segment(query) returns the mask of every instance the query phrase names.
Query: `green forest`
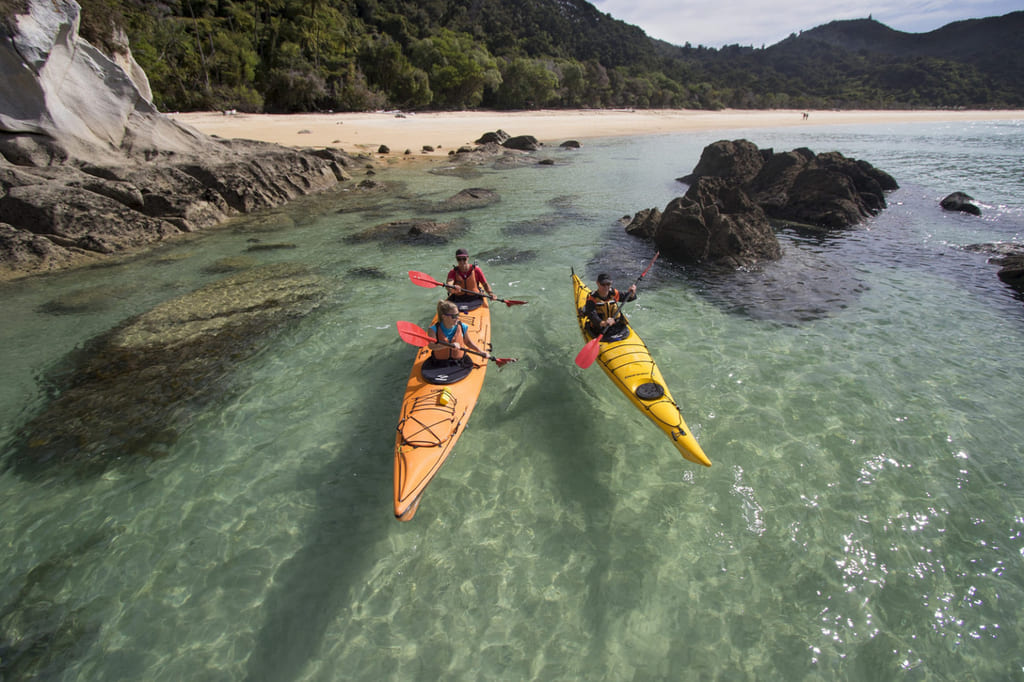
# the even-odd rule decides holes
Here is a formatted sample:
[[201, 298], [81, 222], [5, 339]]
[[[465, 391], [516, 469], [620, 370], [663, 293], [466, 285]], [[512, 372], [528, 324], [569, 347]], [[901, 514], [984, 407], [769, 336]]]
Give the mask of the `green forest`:
[[869, 19], [828, 24], [770, 46], [675, 46], [647, 37], [641, 29], [616, 20], [582, 0], [79, 0], [82, 7], [81, 34], [102, 49], [117, 50], [116, 32], [127, 34], [132, 52], [149, 77], [156, 105], [163, 111], [234, 109], [251, 112], [569, 108], [1018, 108], [1024, 106], [1024, 68], [1015, 39], [1024, 28], [1024, 12], [969, 22], [946, 35], [899, 33]]

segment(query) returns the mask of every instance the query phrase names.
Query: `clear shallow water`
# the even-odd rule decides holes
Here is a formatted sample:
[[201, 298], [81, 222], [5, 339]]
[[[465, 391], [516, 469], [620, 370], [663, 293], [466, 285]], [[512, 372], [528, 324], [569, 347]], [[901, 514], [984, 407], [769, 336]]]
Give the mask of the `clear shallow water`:
[[[669, 203], [715, 133], [603, 140], [572, 153], [549, 150], [556, 166], [492, 171], [468, 180], [436, 176], [411, 178], [394, 205], [357, 213], [309, 202], [281, 212], [290, 229], [276, 232], [241, 224], [118, 266], [2, 285], [4, 320], [0, 333], [0, 440], [9, 454], [14, 431], [46, 401], [45, 377], [71, 351], [118, 322], [221, 277], [206, 270], [218, 258], [240, 255], [253, 239], [296, 244], [296, 249], [249, 254], [258, 263], [297, 260], [320, 267], [331, 282], [325, 304], [235, 367], [231, 389], [194, 417], [163, 460], [129, 462], [93, 479], [0, 477], [0, 670], [16, 678], [134, 680], [539, 679], [1013, 679], [1024, 674], [1024, 473], [1024, 412], [1020, 399], [1024, 309], [980, 256], [956, 248], [969, 243], [1024, 240], [1024, 122], [730, 131], [763, 147], [838, 150], [891, 172], [901, 184], [883, 215], [858, 229], [819, 241], [783, 232], [784, 261], [723, 279], [659, 261], [645, 280], [631, 319], [651, 347], [686, 418], [714, 465], [708, 470], [686, 463], [596, 368], [581, 371], [571, 361], [582, 344], [572, 316], [569, 271], [611, 270], [623, 284], [640, 272], [652, 249], [622, 232], [618, 217]], [[444, 277], [455, 248], [345, 243], [344, 237], [378, 223], [422, 215], [404, 207], [411, 199], [440, 200], [470, 185], [499, 190], [502, 202], [464, 215], [471, 227], [461, 243], [477, 255], [500, 296], [530, 300], [529, 306], [494, 308], [494, 351], [521, 361], [488, 375], [484, 393], [454, 455], [430, 486], [415, 521], [403, 525], [390, 518], [393, 429], [414, 349], [398, 340], [394, 320], [426, 321], [438, 294], [409, 283], [410, 268]], [[940, 212], [937, 200], [958, 189], [987, 204], [981, 219]], [[53, 306], [83, 292], [93, 302], [86, 313]]]

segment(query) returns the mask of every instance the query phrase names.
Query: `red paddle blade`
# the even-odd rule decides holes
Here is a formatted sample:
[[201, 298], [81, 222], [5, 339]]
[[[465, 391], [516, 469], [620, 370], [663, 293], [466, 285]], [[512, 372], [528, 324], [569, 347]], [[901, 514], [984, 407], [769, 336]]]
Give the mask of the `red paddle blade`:
[[409, 271], [410, 280], [415, 284], [422, 287], [429, 288], [439, 286], [443, 286], [443, 284], [425, 273], [416, 271]]
[[396, 327], [402, 340], [413, 345], [421, 347], [425, 346], [432, 341], [431, 336], [424, 330], [418, 326], [410, 322], [404, 321], [397, 321]]
[[499, 368], [504, 366], [506, 364], [517, 361], [517, 358], [493, 358], [496, 364]]
[[585, 345], [578, 354], [575, 359], [575, 364], [581, 368], [585, 369], [592, 365], [600, 353], [600, 342], [603, 334]]
[[524, 301], [505, 299], [498, 299], [505, 303], [507, 307], [511, 307], [517, 305], [524, 305], [529, 302]]

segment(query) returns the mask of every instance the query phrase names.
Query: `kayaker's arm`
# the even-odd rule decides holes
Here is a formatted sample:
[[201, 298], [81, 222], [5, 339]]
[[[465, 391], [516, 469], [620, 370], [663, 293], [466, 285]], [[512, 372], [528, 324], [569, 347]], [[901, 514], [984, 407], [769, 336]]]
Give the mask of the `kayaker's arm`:
[[487, 353], [475, 343], [469, 334], [468, 328], [465, 324], [463, 327], [463, 336], [465, 343], [467, 347], [485, 355], [486, 357]]

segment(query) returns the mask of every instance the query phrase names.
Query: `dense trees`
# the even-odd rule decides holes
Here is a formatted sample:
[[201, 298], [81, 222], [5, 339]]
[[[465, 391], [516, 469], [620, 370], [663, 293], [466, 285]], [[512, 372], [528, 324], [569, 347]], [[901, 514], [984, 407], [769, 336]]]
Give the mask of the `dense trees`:
[[[649, 39], [640, 29], [615, 20], [583, 0], [179, 0], [82, 0], [82, 35], [105, 50], [118, 50], [115, 26], [126, 30], [134, 55], [149, 75], [156, 105], [164, 110], [235, 108], [250, 111], [363, 110], [385, 108], [424, 109], [562, 107], [687, 107], [691, 108], [1024, 106], [1024, 86], [1018, 73], [1019, 56], [1000, 57], [1000, 45], [984, 45], [988, 24], [971, 25], [970, 49], [955, 50], [956, 33], [947, 32], [939, 43], [896, 32], [870, 20], [832, 23], [766, 48], [677, 46]], [[1022, 12], [995, 19], [1003, 27], [1021, 21]], [[1016, 27], [998, 29], [1013, 35]]]

